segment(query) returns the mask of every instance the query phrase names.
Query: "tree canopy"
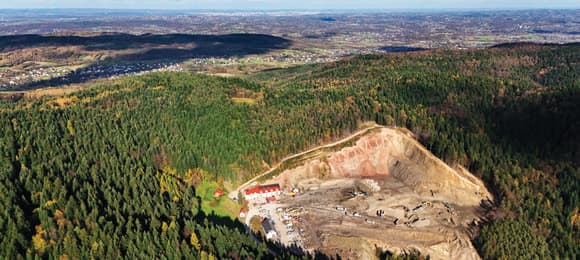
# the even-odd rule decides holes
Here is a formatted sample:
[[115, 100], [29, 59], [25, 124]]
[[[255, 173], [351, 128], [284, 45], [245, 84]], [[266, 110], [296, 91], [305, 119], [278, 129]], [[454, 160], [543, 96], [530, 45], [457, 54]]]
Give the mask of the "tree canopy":
[[195, 190], [196, 179], [240, 183], [260, 173], [267, 166], [286, 156], [345, 135], [366, 121], [409, 128], [425, 146], [448, 163], [464, 165], [483, 180], [496, 196], [495, 220], [485, 226], [475, 242], [483, 258], [577, 257], [580, 252], [579, 218], [580, 142], [580, 45], [548, 46], [523, 45], [483, 50], [459, 51], [432, 51], [410, 54], [364, 55], [329, 64], [311, 65], [253, 75], [249, 79], [223, 78], [185, 73], [156, 73], [122, 79], [61, 97], [0, 103], [0, 188], [2, 192], [0, 216], [0, 255], [18, 258], [30, 256], [94, 258], [263, 258], [271, 254], [268, 246], [247, 236], [241, 223], [200, 211], [201, 202]]

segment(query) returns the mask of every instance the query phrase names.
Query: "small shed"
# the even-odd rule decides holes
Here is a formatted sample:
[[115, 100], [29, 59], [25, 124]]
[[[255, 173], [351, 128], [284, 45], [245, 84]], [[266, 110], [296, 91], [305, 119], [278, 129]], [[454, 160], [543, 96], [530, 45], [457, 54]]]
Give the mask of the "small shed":
[[219, 189], [216, 189], [213, 194], [213, 197], [218, 198], [222, 197], [223, 195], [223, 190]]
[[274, 224], [271, 219], [267, 218], [266, 218], [262, 221], [262, 225], [266, 234], [266, 238], [268, 239], [272, 239], [276, 237], [277, 237], [277, 233], [274, 227]]
[[276, 197], [272, 196], [273, 197], [267, 197], [266, 200], [268, 203], [275, 203], [277, 201]]

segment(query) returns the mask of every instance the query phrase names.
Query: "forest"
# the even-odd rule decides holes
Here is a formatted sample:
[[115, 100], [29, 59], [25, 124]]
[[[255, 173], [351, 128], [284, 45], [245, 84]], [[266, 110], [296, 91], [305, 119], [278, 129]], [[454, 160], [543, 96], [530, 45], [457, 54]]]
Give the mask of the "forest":
[[248, 236], [240, 222], [202, 210], [204, 196], [195, 189], [208, 183], [222, 187], [225, 183], [238, 184], [258, 174], [283, 157], [341, 137], [355, 130], [362, 122], [373, 121], [383, 125], [406, 127], [431, 151], [450, 164], [461, 164], [483, 180], [495, 196], [493, 217], [484, 224], [474, 242], [482, 258], [577, 258], [580, 253], [580, 204], [578, 188], [580, 180], [580, 44], [548, 45], [516, 44], [487, 49], [457, 51], [439, 50], [352, 57], [338, 62], [262, 72], [242, 78], [225, 78], [189, 73], [156, 73], [124, 78], [64, 96], [17, 101], [0, 101], [0, 189], [2, 193], [0, 215], [0, 255], [15, 259], [32, 258], [161, 258], [228, 259], [296, 258], [300, 256]]

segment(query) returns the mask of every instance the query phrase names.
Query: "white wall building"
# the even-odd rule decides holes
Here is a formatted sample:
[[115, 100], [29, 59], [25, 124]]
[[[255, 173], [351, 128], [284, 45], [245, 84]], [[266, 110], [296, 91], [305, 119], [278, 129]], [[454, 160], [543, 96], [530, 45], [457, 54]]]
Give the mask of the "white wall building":
[[269, 185], [261, 185], [251, 188], [245, 190], [244, 193], [245, 198], [248, 200], [264, 199], [269, 197], [278, 196], [282, 193], [281, 192], [279, 184], [271, 184]]

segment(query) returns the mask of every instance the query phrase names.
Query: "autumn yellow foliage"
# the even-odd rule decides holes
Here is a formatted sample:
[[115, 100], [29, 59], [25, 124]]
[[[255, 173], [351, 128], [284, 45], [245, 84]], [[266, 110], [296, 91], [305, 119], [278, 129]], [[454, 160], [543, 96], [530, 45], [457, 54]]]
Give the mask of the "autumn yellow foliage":
[[46, 231], [39, 225], [35, 226], [36, 234], [32, 237], [32, 241], [35, 252], [40, 255], [44, 254], [44, 253], [48, 247], [48, 243], [45, 239], [44, 237], [46, 233]]
[[197, 236], [195, 233], [192, 233], [190, 239], [190, 244], [197, 250], [195, 251], [199, 251], [201, 247]]

